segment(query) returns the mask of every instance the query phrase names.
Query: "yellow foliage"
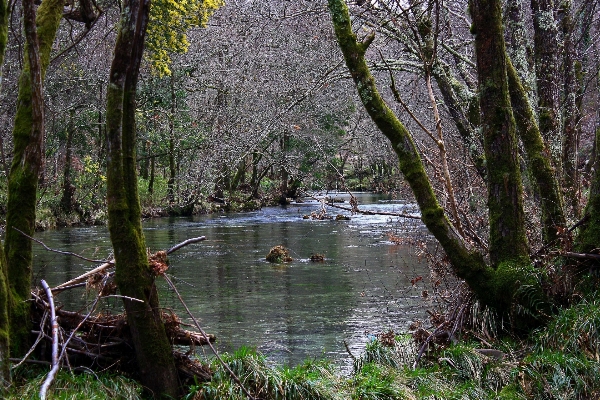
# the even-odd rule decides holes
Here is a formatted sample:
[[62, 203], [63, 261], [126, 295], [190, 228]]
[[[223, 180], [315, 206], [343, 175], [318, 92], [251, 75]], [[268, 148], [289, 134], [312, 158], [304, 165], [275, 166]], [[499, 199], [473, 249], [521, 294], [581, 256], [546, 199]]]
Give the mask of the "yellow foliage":
[[224, 0], [152, 0], [150, 10], [150, 19], [148, 27], [146, 41], [147, 57], [151, 63], [153, 71], [159, 75], [171, 75], [169, 67], [171, 63], [169, 53], [185, 53], [188, 49], [189, 44], [186, 33], [190, 28], [205, 26], [213, 12], [224, 4]]

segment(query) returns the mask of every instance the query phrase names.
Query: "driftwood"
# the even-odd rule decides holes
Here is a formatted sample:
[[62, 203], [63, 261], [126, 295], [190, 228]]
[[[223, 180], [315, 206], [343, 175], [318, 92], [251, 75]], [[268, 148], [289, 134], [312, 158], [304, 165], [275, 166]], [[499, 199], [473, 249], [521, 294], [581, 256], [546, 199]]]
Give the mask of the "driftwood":
[[[126, 373], [135, 373], [136, 369], [133, 345], [125, 314], [102, 313], [93, 315], [58, 309], [56, 313], [61, 338], [70, 338], [59, 345], [63, 348], [62, 355], [71, 366], [83, 366], [94, 369], [115, 368]], [[32, 332], [41, 337], [40, 343], [37, 347], [38, 356], [43, 359], [48, 357], [47, 349], [52, 340], [49, 334], [50, 328], [46, 317], [49, 304], [45, 300], [42, 292], [35, 291], [31, 293], [34, 300], [34, 326], [40, 326], [40, 330]], [[200, 334], [182, 329], [179, 319], [172, 313], [163, 312], [163, 318], [168, 337], [173, 345], [184, 345], [192, 347], [206, 345], [208, 341]], [[195, 379], [205, 379], [207, 369], [183, 354], [178, 354], [174, 352], [178, 368], [183, 378], [194, 378], [190, 375], [191, 371], [205, 371]], [[215, 341], [214, 335], [207, 335], [208, 340]], [[196, 367], [190, 366], [195, 363]]]

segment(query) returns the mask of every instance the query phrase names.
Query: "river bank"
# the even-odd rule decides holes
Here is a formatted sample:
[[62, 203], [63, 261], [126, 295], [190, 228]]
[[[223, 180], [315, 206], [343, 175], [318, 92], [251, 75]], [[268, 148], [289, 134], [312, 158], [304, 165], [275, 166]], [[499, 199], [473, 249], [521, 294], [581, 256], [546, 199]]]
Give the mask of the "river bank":
[[[258, 398], [265, 400], [287, 399], [291, 400], [310, 399], [338, 400], [355, 399], [381, 400], [402, 399], [560, 399], [595, 399], [600, 393], [600, 363], [595, 356], [599, 351], [600, 302], [586, 302], [562, 311], [549, 321], [547, 327], [534, 332], [528, 338], [518, 340], [505, 334], [500, 338], [476, 338], [484, 332], [464, 331], [461, 340], [449, 345], [430, 349], [416, 364], [418, 349], [411, 335], [395, 335], [392, 340], [377, 337], [372, 340], [361, 354], [356, 354], [351, 372], [345, 375], [327, 359], [308, 359], [294, 367], [269, 363], [264, 355], [246, 347], [222, 355], [224, 362], [239, 379], [245, 389]], [[61, 373], [50, 394], [50, 398], [89, 399], [142, 399], [142, 387], [126, 376], [85, 372], [75, 374]], [[209, 381], [196, 383], [186, 389], [181, 399], [213, 400], [244, 400], [248, 397], [217, 361], [204, 359], [211, 367], [212, 377]], [[45, 373], [34, 367], [20, 368], [16, 373], [14, 386], [5, 398], [11, 400], [35, 397]], [[574, 335], [572, 327], [581, 328]]]

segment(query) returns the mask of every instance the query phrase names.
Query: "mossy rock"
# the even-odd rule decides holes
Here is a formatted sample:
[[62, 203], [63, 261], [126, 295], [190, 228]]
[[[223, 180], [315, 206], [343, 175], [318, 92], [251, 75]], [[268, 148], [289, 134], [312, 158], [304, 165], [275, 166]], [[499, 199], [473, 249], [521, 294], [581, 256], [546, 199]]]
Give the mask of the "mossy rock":
[[270, 249], [270, 250], [266, 257], [266, 260], [273, 263], [284, 263], [291, 262], [293, 259], [289, 256], [289, 252], [283, 245], [279, 245]]

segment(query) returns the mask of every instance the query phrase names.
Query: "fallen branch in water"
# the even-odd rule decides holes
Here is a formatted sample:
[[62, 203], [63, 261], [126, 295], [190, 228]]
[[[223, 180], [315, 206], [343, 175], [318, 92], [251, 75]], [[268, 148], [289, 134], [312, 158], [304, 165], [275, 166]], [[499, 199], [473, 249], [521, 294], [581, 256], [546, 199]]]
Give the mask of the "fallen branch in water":
[[[109, 268], [114, 267], [114, 260], [110, 260], [92, 270], [85, 273], [77, 277], [59, 285], [53, 288], [52, 287], [53, 292], [65, 290], [75, 287], [79, 287], [77, 285], [83, 282], [91, 276], [104, 271]], [[190, 244], [198, 243], [198, 242], [206, 240], [205, 236], [200, 237], [188, 239], [174, 246], [165, 252], [166, 254], [170, 254]], [[45, 244], [40, 241], [35, 240], [47, 249], [49, 249]], [[76, 256], [78, 255], [72, 253], [68, 253]], [[79, 256], [77, 257], [85, 259], [84, 257]]]
[[168, 250], [166, 252], [167, 255], [172, 253], [190, 244], [198, 243], [198, 242], [206, 240], [206, 236], [202, 236], [200, 237], [199, 237], [188, 239], [174, 246]]
[[[387, 216], [400, 217], [410, 219], [416, 219], [421, 220], [421, 216], [411, 214], [399, 213], [376, 211], [362, 210], [358, 208], [358, 203], [353, 203], [351, 208], [342, 206], [336, 204], [332, 201], [328, 202], [323, 199], [318, 198], [305, 192], [304, 193], [306, 196], [322, 203], [322, 205], [327, 204], [328, 206], [343, 210], [348, 211], [354, 214], [358, 213], [365, 215], [380, 215]], [[354, 197], [351, 198], [355, 199]]]

